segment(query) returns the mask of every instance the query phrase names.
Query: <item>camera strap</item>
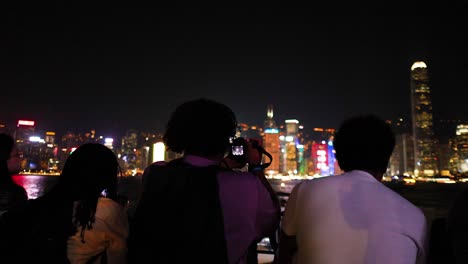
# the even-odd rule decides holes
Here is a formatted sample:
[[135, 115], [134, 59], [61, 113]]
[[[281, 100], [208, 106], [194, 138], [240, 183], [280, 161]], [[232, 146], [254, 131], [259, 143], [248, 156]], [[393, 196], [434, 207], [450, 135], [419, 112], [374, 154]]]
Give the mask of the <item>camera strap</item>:
[[273, 159], [271, 154], [266, 151], [263, 147], [257, 144], [254, 147], [261, 153], [265, 155], [269, 158], [269, 162], [268, 162], [261, 164], [262, 168], [267, 168], [271, 164]]

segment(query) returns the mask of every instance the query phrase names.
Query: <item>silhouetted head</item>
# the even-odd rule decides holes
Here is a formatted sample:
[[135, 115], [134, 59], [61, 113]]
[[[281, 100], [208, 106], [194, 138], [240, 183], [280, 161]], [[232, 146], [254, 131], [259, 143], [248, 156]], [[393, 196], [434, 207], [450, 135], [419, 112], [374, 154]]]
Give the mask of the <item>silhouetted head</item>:
[[110, 195], [115, 197], [117, 178], [119, 171], [119, 167], [117, 159], [114, 153], [104, 145], [95, 143], [86, 143], [77, 148], [68, 158], [66, 161], [60, 177], [60, 184], [68, 190], [74, 199], [84, 199], [99, 196], [103, 190], [106, 190]]
[[0, 136], [0, 183], [12, 183], [11, 174], [17, 173], [20, 169], [20, 160], [17, 153], [13, 137], [5, 133], [1, 133]]
[[176, 108], [167, 124], [164, 141], [168, 149], [178, 153], [192, 154], [209, 157], [226, 153], [230, 144], [229, 138], [235, 135], [237, 124], [235, 115], [231, 109], [225, 105], [214, 101], [202, 98], [186, 102]]
[[0, 136], [0, 160], [2, 161], [6, 161], [9, 159], [10, 159], [11, 152], [13, 151], [14, 145], [14, 139], [10, 135], [3, 133], [1, 133]]
[[395, 144], [395, 137], [389, 125], [384, 120], [372, 115], [364, 115], [351, 118], [343, 122], [336, 134], [334, 140], [334, 145], [336, 153], [336, 158], [341, 169], [345, 171], [358, 170], [370, 171], [383, 174], [386, 171], [389, 159], [393, 151]]

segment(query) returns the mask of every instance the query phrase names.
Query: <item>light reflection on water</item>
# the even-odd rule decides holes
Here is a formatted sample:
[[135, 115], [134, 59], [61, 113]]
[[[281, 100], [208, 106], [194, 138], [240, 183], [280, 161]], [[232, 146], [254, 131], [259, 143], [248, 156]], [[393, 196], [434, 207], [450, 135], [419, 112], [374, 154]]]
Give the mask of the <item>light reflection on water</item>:
[[59, 178], [58, 176], [52, 176], [30, 175], [14, 175], [13, 178], [14, 182], [24, 187], [28, 195], [28, 199], [34, 199], [41, 196], [51, 189], [57, 182]]

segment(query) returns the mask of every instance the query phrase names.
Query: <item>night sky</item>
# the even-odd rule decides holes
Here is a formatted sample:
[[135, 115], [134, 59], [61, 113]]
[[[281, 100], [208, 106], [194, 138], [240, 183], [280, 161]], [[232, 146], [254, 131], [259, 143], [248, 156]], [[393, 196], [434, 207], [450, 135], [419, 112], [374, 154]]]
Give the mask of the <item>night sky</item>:
[[461, 4], [446, 8], [400, 13], [386, 7], [363, 8], [350, 12], [337, 12], [333, 9], [310, 8], [292, 9], [282, 8], [202, 9], [161, 9], [154, 7], [137, 7], [112, 3], [105, 6], [47, 6], [11, 8], [3, 21], [0, 47], [1, 85], [0, 122], [12, 125], [20, 118], [36, 120], [38, 130], [73, 131], [98, 130], [98, 134], [121, 133], [130, 128], [141, 130], [163, 130], [168, 117], [177, 105], [189, 99], [205, 97], [224, 102], [234, 110], [240, 122], [260, 124], [265, 120], [267, 104], [273, 104], [277, 123], [292, 118], [298, 119], [305, 128], [322, 127], [336, 127], [345, 118], [353, 114], [374, 113], [386, 119], [410, 118], [410, 68], [413, 61], [422, 59], [428, 64], [435, 119], [468, 119], [467, 59], [468, 55], [466, 8]]

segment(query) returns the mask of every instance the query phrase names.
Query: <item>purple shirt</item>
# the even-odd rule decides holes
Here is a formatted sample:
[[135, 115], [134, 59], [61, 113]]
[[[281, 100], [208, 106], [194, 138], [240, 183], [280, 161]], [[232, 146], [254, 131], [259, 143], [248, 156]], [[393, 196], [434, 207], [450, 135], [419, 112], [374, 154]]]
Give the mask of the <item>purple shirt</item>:
[[[219, 196], [223, 214], [225, 235], [227, 246], [227, 251], [229, 263], [245, 263], [245, 254], [251, 242], [255, 239], [259, 239], [265, 237], [268, 233], [275, 228], [278, 223], [275, 207], [270, 195], [257, 176], [249, 172], [229, 171], [218, 173]], [[207, 159], [199, 156], [189, 155], [183, 157], [185, 163], [198, 167], [204, 167], [218, 164], [219, 162]], [[164, 162], [158, 162], [157, 165], [164, 165]]]

